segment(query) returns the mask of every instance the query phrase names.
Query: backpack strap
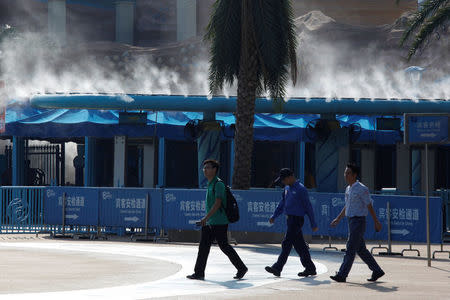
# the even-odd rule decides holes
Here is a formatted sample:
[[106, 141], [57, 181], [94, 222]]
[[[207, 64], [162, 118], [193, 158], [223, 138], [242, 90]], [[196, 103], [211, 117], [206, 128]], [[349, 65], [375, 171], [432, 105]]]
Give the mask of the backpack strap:
[[[215, 198], [215, 188], [217, 183], [219, 182], [223, 182], [219, 177], [217, 181], [213, 186], [213, 192]], [[225, 212], [224, 208], [222, 204], [222, 202], [220, 208], [220, 209]], [[226, 185], [225, 188], [226, 190]], [[226, 197], [226, 194], [225, 195]]]
[[[215, 188], [217, 183], [220, 182], [224, 182], [219, 178], [217, 178], [217, 182], [214, 184], [213, 189], [213, 194], [215, 194]], [[224, 184], [225, 186], [225, 183]]]

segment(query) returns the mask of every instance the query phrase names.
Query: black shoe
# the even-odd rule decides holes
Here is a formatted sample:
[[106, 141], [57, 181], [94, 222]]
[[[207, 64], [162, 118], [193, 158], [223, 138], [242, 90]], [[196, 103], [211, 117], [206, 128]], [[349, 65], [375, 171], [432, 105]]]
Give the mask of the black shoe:
[[245, 269], [239, 270], [233, 278], [236, 279], [242, 279], [244, 277], [248, 270], [247, 266]]
[[306, 271], [300, 272], [299, 271], [298, 276], [301, 277], [305, 277], [317, 275], [317, 272], [315, 270], [311, 271], [304, 270]]
[[267, 272], [271, 273], [275, 276], [280, 277], [280, 271], [279, 271], [272, 267], [268, 266], [266, 266], [265, 269]]
[[385, 275], [385, 272], [383, 271], [379, 272], [373, 272], [371, 278], [367, 279], [367, 281], [374, 282], [380, 278], [384, 275]]
[[194, 273], [195, 274], [190, 275], [187, 275], [186, 278], [196, 280], [204, 280], [204, 276], [200, 276], [200, 275]]
[[346, 282], [346, 278], [342, 276], [340, 276], [337, 272], [336, 275], [332, 276], [330, 276], [331, 279], [337, 282]]

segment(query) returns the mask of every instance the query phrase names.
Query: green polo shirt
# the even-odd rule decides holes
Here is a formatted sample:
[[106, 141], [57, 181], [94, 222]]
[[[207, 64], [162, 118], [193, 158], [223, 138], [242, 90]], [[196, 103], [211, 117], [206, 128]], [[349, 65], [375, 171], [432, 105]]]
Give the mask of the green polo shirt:
[[[226, 206], [226, 195], [225, 186], [223, 182], [219, 181], [217, 175], [208, 184], [206, 196], [206, 213], [209, 213], [213, 206], [217, 198], [222, 199], [222, 207], [225, 208]], [[229, 222], [224, 210], [219, 208], [214, 215], [211, 216], [207, 222], [208, 225], [221, 225], [228, 224]], [[213, 190], [215, 193], [214, 195]]]

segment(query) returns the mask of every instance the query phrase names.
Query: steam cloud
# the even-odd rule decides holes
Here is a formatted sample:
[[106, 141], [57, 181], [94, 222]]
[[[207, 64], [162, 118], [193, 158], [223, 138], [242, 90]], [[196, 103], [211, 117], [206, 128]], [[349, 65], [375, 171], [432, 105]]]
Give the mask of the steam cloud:
[[[159, 57], [125, 51], [121, 54], [94, 56], [78, 44], [75, 51], [71, 46], [62, 49], [49, 41], [45, 33], [23, 33], [19, 37], [6, 39], [0, 46], [1, 68], [4, 79], [7, 84], [7, 93], [9, 98], [26, 98], [36, 93], [58, 92], [63, 93], [77, 92], [82, 93], [109, 93], [176, 94], [189, 95], [208, 94], [208, 57], [197, 56], [191, 57], [172, 57], [169, 61], [171, 66], [163, 66]], [[426, 50], [428, 54], [411, 63], [401, 60], [406, 51], [397, 47], [386, 47], [378, 40], [369, 38], [364, 42], [355, 45], [355, 39], [329, 39], [334, 33], [329, 28], [339, 29], [340, 24], [318, 12], [299, 20], [299, 46], [298, 53], [300, 69], [300, 76], [297, 85], [288, 87], [288, 97], [303, 97], [408, 98], [450, 99], [450, 60], [438, 55], [449, 48], [449, 39], [442, 38], [439, 44], [440, 52], [433, 53], [433, 44]], [[426, 68], [420, 81], [419, 74], [405, 73], [404, 69], [415, 62]], [[221, 91], [226, 95], [236, 95], [236, 86]], [[188, 71], [181, 71], [177, 65], [188, 65]], [[362, 28], [360, 36], [365, 34]], [[208, 46], [203, 44], [204, 49]]]

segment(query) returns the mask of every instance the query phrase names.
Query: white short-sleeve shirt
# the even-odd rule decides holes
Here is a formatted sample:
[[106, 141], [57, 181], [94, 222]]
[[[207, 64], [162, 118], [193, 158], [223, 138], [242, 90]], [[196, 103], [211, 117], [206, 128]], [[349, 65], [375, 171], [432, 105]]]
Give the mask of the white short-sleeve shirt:
[[367, 206], [373, 201], [370, 196], [369, 189], [365, 185], [358, 181], [357, 181], [352, 185], [347, 186], [345, 193], [345, 198], [346, 216], [348, 217], [363, 216], [367, 216], [368, 212]]

